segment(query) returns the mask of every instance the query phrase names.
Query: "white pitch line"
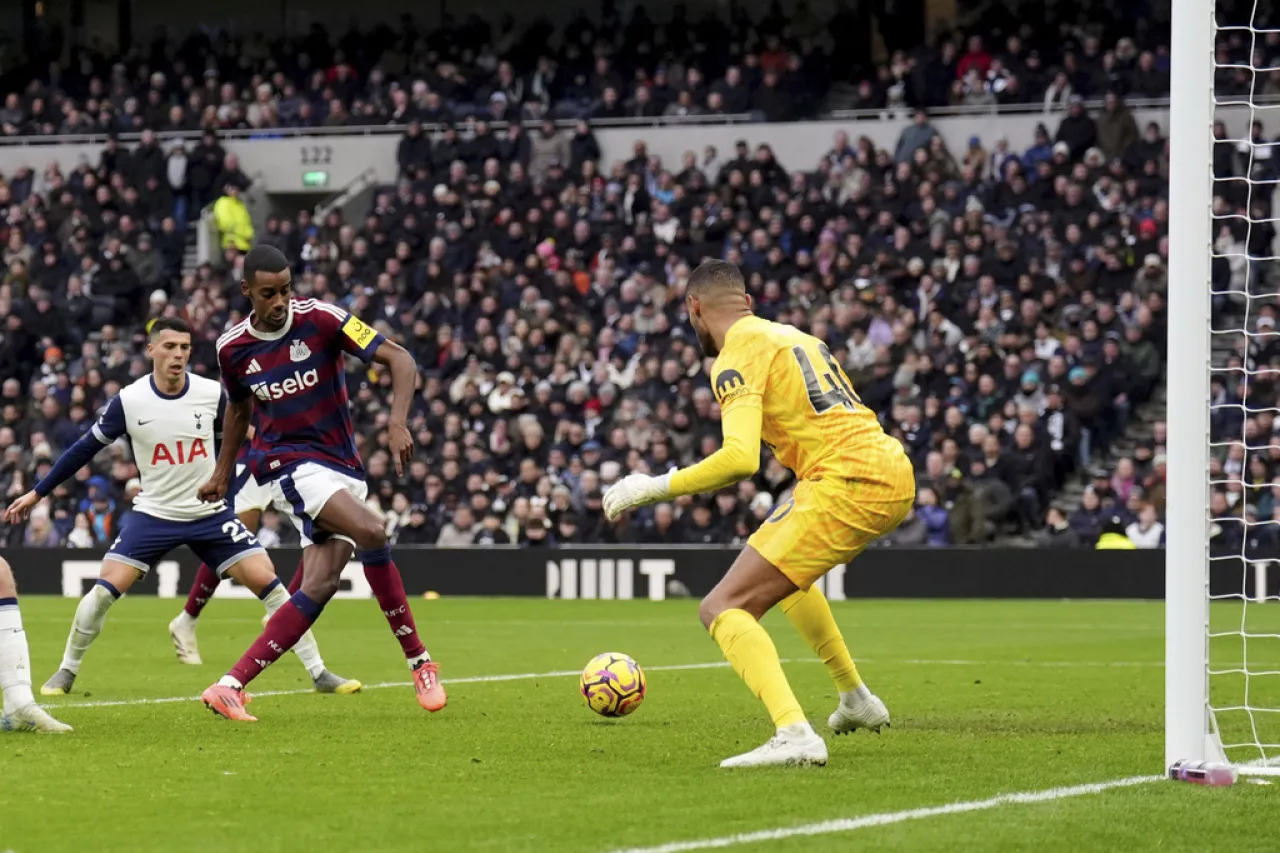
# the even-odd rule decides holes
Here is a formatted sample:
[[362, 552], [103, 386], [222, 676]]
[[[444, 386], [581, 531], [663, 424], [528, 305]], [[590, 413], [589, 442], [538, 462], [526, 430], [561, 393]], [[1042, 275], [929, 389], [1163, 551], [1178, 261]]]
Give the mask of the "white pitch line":
[[[96, 708], [164, 704], [200, 701], [200, 696], [175, 696], [168, 697], [45, 704], [45, 708]], [[580, 676], [581, 670], [565, 670], [537, 673], [517, 673], [441, 679], [444, 684], [490, 683], [561, 677]], [[728, 667], [728, 662], [716, 662], [645, 667], [645, 671], [676, 671], [721, 668]], [[250, 691], [251, 698], [314, 694], [315, 690], [296, 689], [288, 690]], [[399, 682], [383, 682], [364, 685], [361, 690], [409, 687], [414, 686], [412, 681]], [[797, 661], [782, 661], [788, 663]]]
[[[1108, 661], [1002, 661], [909, 659], [901, 660], [879, 659], [859, 659], [859, 664], [899, 664], [929, 666], [1004, 666], [1027, 667], [1162, 667], [1164, 662]], [[45, 708], [93, 708], [137, 706], [201, 701], [199, 696], [171, 696], [167, 697], [44, 704]], [[536, 673], [518, 673], [441, 679], [446, 684], [490, 683], [576, 676], [581, 674], [577, 669]], [[678, 671], [727, 668], [727, 661], [705, 663], [650, 666], [643, 667], [647, 671]], [[277, 696], [308, 695], [316, 691], [308, 689], [250, 691], [253, 698]], [[384, 682], [363, 685], [362, 690], [410, 687], [413, 681], [399, 682]], [[819, 663], [815, 658], [781, 659], [783, 664], [806, 663]]]
[[802, 837], [848, 832], [870, 827], [881, 826], [934, 817], [987, 810], [1008, 804], [1031, 804], [1060, 800], [1143, 784], [1165, 778], [1157, 775], [1124, 778], [1103, 782], [1061, 787], [1038, 791], [1003, 794], [982, 800], [955, 802], [946, 805], [867, 815], [856, 818], [838, 819], [790, 827], [770, 829], [719, 837], [667, 843], [655, 846], [618, 849], [610, 853], [678, 853]]

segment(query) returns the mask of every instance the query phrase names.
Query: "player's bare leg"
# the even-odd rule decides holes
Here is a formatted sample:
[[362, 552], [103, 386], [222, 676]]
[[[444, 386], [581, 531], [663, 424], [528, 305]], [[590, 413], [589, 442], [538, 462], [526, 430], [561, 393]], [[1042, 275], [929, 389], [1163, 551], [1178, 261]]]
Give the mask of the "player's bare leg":
[[824, 594], [815, 586], [806, 591], [797, 591], [782, 601], [780, 606], [794, 627], [824, 663], [840, 695], [839, 704], [827, 721], [835, 734], [844, 734], [863, 728], [879, 733], [882, 727], [890, 726], [890, 715], [884, 703], [867, 688], [860, 675], [835, 620]]
[[32, 688], [29, 649], [19, 610], [16, 585], [10, 566], [0, 557], [0, 691], [3, 695], [3, 705], [0, 711], [0, 731], [36, 731], [49, 734], [72, 732], [71, 727], [55, 719], [35, 703]]
[[[367, 506], [345, 491], [340, 491], [331, 496], [315, 519], [325, 529], [349, 538], [359, 547], [365, 575], [393, 634], [399, 642], [414, 677], [416, 695], [422, 707], [433, 712], [443, 709], [447, 702], [447, 695], [440, 681], [438, 666], [431, 658], [419, 636], [398, 569], [393, 561], [382, 520]], [[311, 568], [308, 564], [302, 583], [303, 591], [309, 587]]]
[[752, 547], [746, 546], [722, 580], [700, 603], [698, 616], [737, 673], [766, 707], [776, 728], [775, 736], [758, 749], [725, 760], [720, 765], [727, 768], [777, 765], [825, 765], [827, 758], [827, 746], [809, 724], [784, 675], [775, 645], [758, 620], [771, 608], [796, 592], [796, 586]]
[[103, 560], [99, 579], [83, 598], [77, 608], [60, 667], [41, 688], [41, 695], [64, 695], [70, 692], [78, 675], [82, 661], [90, 646], [101, 632], [109, 609], [143, 574], [141, 569], [109, 557]]

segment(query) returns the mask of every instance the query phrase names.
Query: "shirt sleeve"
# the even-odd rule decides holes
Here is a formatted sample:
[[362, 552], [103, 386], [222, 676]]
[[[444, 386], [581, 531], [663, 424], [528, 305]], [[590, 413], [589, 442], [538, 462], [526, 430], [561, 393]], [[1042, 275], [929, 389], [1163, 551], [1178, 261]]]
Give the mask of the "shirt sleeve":
[[721, 408], [723, 437], [722, 447], [710, 456], [695, 465], [673, 472], [668, 485], [673, 496], [704, 493], [728, 486], [754, 474], [759, 468], [763, 413], [763, 396], [769, 366], [748, 353], [722, 354], [713, 367], [711, 381], [714, 394]]
[[759, 467], [763, 411], [759, 406], [736, 405], [722, 418], [723, 440], [721, 448], [705, 459], [691, 466], [673, 472], [669, 481], [669, 490], [673, 496], [697, 494], [714, 491], [734, 484], [755, 474]]
[[214, 423], [214, 437], [217, 442], [221, 440], [224, 428], [227, 403], [227, 395], [225, 391], [219, 395]]
[[47, 496], [62, 483], [91, 461], [98, 452], [117, 438], [125, 434], [123, 408], [118, 398], [114, 398], [92, 429], [84, 434], [56, 460], [48, 473], [35, 485], [34, 490], [42, 497]]
[[317, 323], [332, 339], [340, 350], [359, 358], [367, 364], [372, 360], [374, 354], [385, 338], [381, 333], [343, 309], [330, 305], [324, 305], [315, 314]]
[[231, 347], [220, 347], [217, 351], [217, 359], [223, 386], [229, 399], [234, 402], [239, 402], [250, 396], [251, 390], [245, 385], [232, 367], [231, 358]]
[[727, 416], [730, 411], [740, 407], [763, 408], [763, 395], [767, 381], [769, 365], [761, 362], [755, 354], [747, 352], [727, 356], [723, 354], [714, 364], [711, 379], [713, 392], [722, 412], [722, 417]]
[[127, 426], [124, 409], [119, 396], [112, 398], [89, 432], [102, 445], [108, 445], [127, 433]]

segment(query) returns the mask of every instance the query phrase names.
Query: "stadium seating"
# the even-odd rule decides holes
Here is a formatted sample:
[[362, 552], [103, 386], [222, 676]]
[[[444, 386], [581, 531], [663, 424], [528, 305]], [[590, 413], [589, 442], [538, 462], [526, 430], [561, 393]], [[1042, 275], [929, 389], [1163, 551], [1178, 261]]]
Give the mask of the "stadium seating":
[[[761, 314], [806, 328], [827, 341], [885, 424], [911, 450], [921, 481], [919, 509], [887, 544], [970, 544], [1019, 535], [1044, 546], [1091, 545], [1109, 514], [1120, 513], [1152, 541], [1163, 503], [1161, 424], [1167, 243], [1167, 150], [1160, 126], [1139, 127], [1121, 96], [1156, 97], [1166, 90], [1168, 48], [1122, 36], [1103, 42], [1025, 31], [995, 46], [971, 38], [877, 66], [827, 53], [820, 40], [756, 24], [760, 48], [733, 65], [719, 48], [744, 35], [728, 23], [702, 22], [697, 55], [682, 27], [658, 28], [641, 18], [627, 24], [626, 50], [592, 61], [570, 49], [552, 60], [539, 54], [547, 33], [495, 34], [469, 20], [448, 34], [389, 29], [331, 40], [320, 30], [284, 45], [191, 38], [110, 68], [108, 73], [34, 82], [6, 100], [0, 130], [6, 135], [457, 122], [466, 117], [527, 121], [522, 132], [435, 138], [410, 129], [400, 147], [401, 183], [378, 191], [367, 219], [269, 217], [256, 232], [238, 196], [250, 182], [212, 134], [176, 147], [145, 138], [138, 149], [107, 141], [99, 160], [66, 175], [39, 165], [4, 177], [4, 282], [0, 286], [0, 500], [17, 494], [87, 427], [107, 396], [148, 369], [140, 355], [146, 319], [178, 312], [196, 328], [195, 370], [212, 371], [214, 339], [245, 310], [236, 288], [238, 254], [253, 242], [271, 242], [297, 261], [296, 290], [341, 304], [405, 342], [422, 366], [422, 393], [411, 414], [420, 452], [404, 479], [397, 481], [382, 447], [387, 376], [354, 369], [348, 381], [375, 500], [399, 544], [726, 543], [745, 539], [791, 486], [791, 475], [771, 460], [754, 480], [701, 501], [685, 499], [610, 525], [600, 513], [600, 490], [630, 468], [680, 465], [716, 448], [720, 431], [702, 360], [683, 316], [682, 284], [702, 256], [721, 256], [742, 266]], [[922, 112], [889, 152], [832, 123], [833, 147], [821, 161], [794, 173], [758, 150], [690, 164], [600, 161], [590, 126], [606, 119], [725, 113], [781, 121], [849, 108], [994, 104], [1052, 106], [1034, 139], [973, 138], [964, 151], [950, 151]], [[103, 545], [126, 520], [135, 473], [124, 450], [112, 447], [8, 544]], [[195, 269], [184, 263], [188, 221], [213, 201], [223, 256]], [[673, 52], [670, 61], [648, 61], [659, 30]], [[467, 66], [439, 50], [441, 40], [471, 49]], [[293, 533], [268, 518], [263, 538], [288, 543]], [[545, 117], [590, 120], [573, 132], [540, 122]], [[742, 136], [763, 143], [769, 128], [752, 124]], [[1100, 110], [1081, 102], [1108, 93]]]

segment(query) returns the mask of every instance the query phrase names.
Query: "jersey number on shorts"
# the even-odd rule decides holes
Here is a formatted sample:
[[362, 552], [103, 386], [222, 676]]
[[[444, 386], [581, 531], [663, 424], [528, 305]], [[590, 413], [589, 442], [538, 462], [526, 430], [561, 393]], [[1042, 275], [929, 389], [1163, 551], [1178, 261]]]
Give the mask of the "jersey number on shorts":
[[222, 527], [223, 533], [229, 536], [234, 543], [239, 543], [247, 541], [256, 545], [256, 540], [254, 536], [240, 520], [236, 519], [225, 522]]
[[819, 352], [830, 371], [822, 374], [830, 388], [824, 391], [809, 355], [803, 347], [798, 345], [792, 348], [792, 352], [798, 363], [803, 375], [809, 399], [816, 413], [821, 414], [839, 406], [852, 411], [860, 400], [838, 366], [825, 343], [818, 345]]

